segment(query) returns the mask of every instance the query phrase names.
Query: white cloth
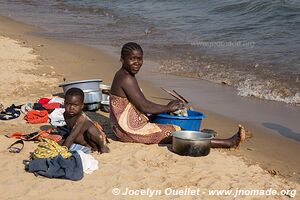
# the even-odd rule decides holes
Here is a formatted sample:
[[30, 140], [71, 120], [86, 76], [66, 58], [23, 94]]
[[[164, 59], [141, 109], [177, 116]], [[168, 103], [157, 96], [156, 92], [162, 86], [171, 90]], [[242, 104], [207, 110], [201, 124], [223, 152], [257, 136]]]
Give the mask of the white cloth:
[[57, 108], [52, 111], [53, 112], [49, 115], [50, 123], [50, 124], [56, 127], [61, 126], [65, 126], [66, 124], [65, 120], [64, 119], [63, 113], [65, 112], [65, 108]]
[[31, 103], [27, 103], [23, 105], [22, 104], [21, 109], [22, 113], [26, 115], [28, 111], [33, 110], [33, 104]]
[[89, 174], [94, 173], [92, 172], [96, 170], [99, 169], [98, 164], [99, 162], [95, 159], [94, 158], [92, 155], [84, 153], [83, 151], [79, 150], [75, 151], [80, 155], [82, 162], [83, 169], [84, 173]]
[[63, 105], [64, 103], [64, 99], [59, 97], [54, 97], [47, 103], [59, 103]]
[[72, 144], [69, 148], [70, 153], [72, 151], [76, 151], [80, 150], [85, 153], [88, 154], [92, 153], [91, 152], [91, 148], [83, 146], [83, 145], [78, 144], [74, 143], [75, 144]]

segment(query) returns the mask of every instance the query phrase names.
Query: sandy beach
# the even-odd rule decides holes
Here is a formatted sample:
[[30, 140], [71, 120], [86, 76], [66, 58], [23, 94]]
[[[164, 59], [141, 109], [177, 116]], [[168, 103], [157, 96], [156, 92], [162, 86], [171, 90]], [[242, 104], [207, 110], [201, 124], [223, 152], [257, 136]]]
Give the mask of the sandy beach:
[[[77, 182], [72, 181], [37, 177], [30, 173], [25, 172], [22, 161], [27, 159], [37, 144], [32, 142], [26, 142], [23, 151], [18, 154], [9, 153], [6, 148], [16, 140], [3, 136], [8, 133], [17, 131], [30, 132], [36, 131], [47, 124], [29, 125], [23, 120], [24, 114], [17, 119], [6, 121], [0, 121], [0, 148], [1, 160], [0, 165], [2, 169], [0, 173], [1, 185], [0, 193], [2, 199], [131, 199], [254, 199], [299, 199], [299, 195], [300, 183], [299, 159], [296, 154], [300, 144], [293, 141], [282, 141], [281, 146], [287, 146], [283, 153], [277, 145], [280, 138], [262, 134], [260, 129], [248, 123], [244, 124], [247, 130], [253, 133], [254, 137], [244, 142], [239, 150], [228, 150], [212, 149], [209, 155], [205, 157], [185, 157], [174, 154], [169, 150], [170, 146], [149, 145], [125, 143], [116, 141], [109, 124], [108, 114], [98, 111], [86, 113], [93, 119], [97, 121], [103, 126], [111, 141], [110, 146], [111, 152], [107, 154], [92, 154], [100, 163], [99, 170]], [[34, 36], [33, 32], [39, 32], [38, 28], [20, 23], [4, 17], [0, 17], [0, 78], [0, 102], [6, 107], [13, 103], [17, 105], [29, 102], [34, 102], [41, 97], [45, 97], [61, 93], [62, 89], [58, 86], [64, 80], [68, 81], [99, 78], [103, 79], [104, 83], [110, 84], [114, 74], [120, 65], [118, 59], [109, 53], [78, 44], [63, 41], [51, 40]], [[203, 122], [203, 128], [212, 127], [217, 130], [221, 137], [226, 137], [237, 130], [238, 121], [232, 119], [201, 108], [209, 118]], [[170, 98], [146, 79], [141, 80], [141, 88], [150, 100], [160, 103], [166, 103], [166, 99]], [[262, 195], [250, 195], [251, 190], [260, 190]], [[231, 194], [217, 195], [217, 191], [231, 191]], [[292, 156], [283, 161], [278, 159], [284, 157], [285, 153]], [[270, 191], [276, 191], [280, 195], [271, 195]]]

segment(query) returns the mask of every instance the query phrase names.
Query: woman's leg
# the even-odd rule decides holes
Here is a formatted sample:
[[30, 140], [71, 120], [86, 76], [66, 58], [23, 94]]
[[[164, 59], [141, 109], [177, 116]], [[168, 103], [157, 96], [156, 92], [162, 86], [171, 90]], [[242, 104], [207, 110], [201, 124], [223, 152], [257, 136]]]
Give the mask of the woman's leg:
[[245, 130], [243, 126], [239, 125], [239, 129], [237, 133], [231, 137], [226, 139], [220, 139], [216, 138], [211, 141], [211, 147], [214, 148], [238, 148], [240, 145], [245, 139], [246, 135]]

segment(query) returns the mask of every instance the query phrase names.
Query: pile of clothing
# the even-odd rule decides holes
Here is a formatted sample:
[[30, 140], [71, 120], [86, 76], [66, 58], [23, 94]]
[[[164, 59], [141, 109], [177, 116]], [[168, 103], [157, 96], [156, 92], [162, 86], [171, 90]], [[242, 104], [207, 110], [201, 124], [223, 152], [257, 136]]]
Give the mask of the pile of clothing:
[[23, 105], [22, 104], [21, 110], [25, 115], [24, 119], [29, 123], [34, 124], [40, 123], [44, 123], [48, 122], [48, 119], [50, 119], [50, 122], [54, 122], [54, 124], [62, 126], [66, 125], [65, 124], [63, 116], [64, 111], [64, 99], [57, 97], [47, 98], [43, 97], [45, 98], [40, 98], [37, 102], [33, 104], [31, 103], [27, 103]]
[[20, 107], [22, 106], [16, 106], [13, 104], [10, 106], [4, 109], [4, 107], [1, 103], [0, 105], [0, 120], [9, 120], [14, 119], [19, 117], [21, 113], [18, 109], [22, 108]]
[[28, 103], [21, 105], [15, 106], [17, 105], [13, 104], [5, 109], [4, 110], [4, 105], [0, 104], [0, 120], [10, 120], [18, 118], [22, 112], [25, 116], [24, 118], [27, 122], [32, 124], [47, 123], [50, 118], [50, 123], [54, 123], [55, 127], [60, 126], [64, 126], [65, 124], [63, 116], [64, 110], [64, 99], [59, 97], [54, 97], [48, 98], [45, 97], [38, 99], [36, 103]]
[[43, 139], [38, 146], [34, 151], [31, 157], [33, 159], [30, 161], [24, 161], [26, 171], [31, 172], [38, 176], [38, 175], [46, 177], [51, 178], [67, 179], [76, 181], [82, 179], [85, 173], [90, 174], [94, 171], [98, 169], [98, 161], [94, 159], [92, 155], [88, 154], [92, 151], [88, 148], [78, 144], [73, 144], [68, 151], [68, 149], [66, 146], [61, 146], [56, 142], [52, 140], [47, 139]]
[[[65, 146], [58, 145], [58, 142], [61, 141], [64, 135], [62, 134], [68, 135], [70, 131], [56, 128], [51, 128], [43, 132], [43, 130], [27, 134], [26, 133], [18, 132], [11, 133], [6, 135], [7, 137], [20, 139], [12, 144], [9, 148], [9, 151], [13, 153], [19, 153], [22, 149], [24, 145], [24, 141], [40, 141], [37, 147], [30, 156], [31, 160], [24, 161], [26, 171], [34, 173], [36, 175], [44, 176], [50, 178], [56, 178], [74, 180], [81, 180], [83, 177], [83, 172], [89, 174], [98, 169], [98, 161], [94, 159], [90, 152], [92, 152], [90, 148], [83, 146], [79, 144], [72, 144], [69, 149]], [[14, 145], [19, 145], [19, 144], [23, 145], [20, 149]]]

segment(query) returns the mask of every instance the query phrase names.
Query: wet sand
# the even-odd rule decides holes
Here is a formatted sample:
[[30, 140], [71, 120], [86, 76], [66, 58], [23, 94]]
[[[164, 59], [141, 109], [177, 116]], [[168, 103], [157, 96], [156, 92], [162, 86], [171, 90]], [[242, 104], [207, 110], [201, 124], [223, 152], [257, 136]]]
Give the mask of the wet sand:
[[[234, 133], [236, 124], [243, 124], [253, 137], [244, 144], [241, 152], [254, 163], [258, 163], [266, 169], [271, 169], [298, 182], [300, 181], [299, 170], [300, 159], [296, 152], [300, 152], [300, 128], [299, 124], [300, 108], [282, 103], [261, 100], [254, 98], [248, 98], [237, 96], [232, 88], [222, 85], [216, 85], [205, 81], [189, 78], [185, 78], [171, 75], [152, 73], [150, 69], [148, 72], [142, 72], [142, 78], [152, 83], [157, 87], [164, 87], [170, 89], [174, 89], [184, 96], [188, 98], [192, 105], [205, 113], [206, 117], [203, 121], [202, 127], [216, 130], [222, 138]], [[150, 61], [149, 65], [154, 65]]]
[[[238, 120], [218, 114], [202, 106], [200, 111], [204, 111], [207, 118], [203, 121], [202, 128], [213, 128], [218, 132], [220, 137], [226, 137], [237, 130], [237, 124], [241, 123], [253, 133], [254, 137], [244, 143], [240, 150], [221, 150], [213, 149], [207, 157], [200, 158], [182, 157], [170, 152], [166, 146], [134, 144], [129, 144], [113, 141], [110, 146], [113, 152], [101, 155], [93, 154], [100, 163], [100, 169], [92, 175], [86, 175], [82, 181], [76, 182], [38, 178], [25, 172], [21, 161], [27, 158], [37, 144], [27, 142], [23, 151], [19, 154], [9, 154], [6, 149], [14, 140], [1, 136], [1, 166], [3, 170], [0, 175], [1, 181], [1, 194], [7, 199], [90, 199], [94, 198], [119, 199], [128, 199], [128, 196], [112, 196], [112, 189], [118, 187], [124, 192], [126, 188], [137, 189], [146, 188], [157, 189], [193, 187], [203, 190], [216, 189], [234, 189], [238, 188], [251, 189], [267, 189], [271, 188], [282, 189], [299, 189], [299, 158], [295, 155], [299, 150], [299, 143], [268, 132], [264, 132], [262, 128], [246, 120]], [[1, 76], [9, 76], [18, 72], [19, 80], [11, 80], [8, 85], [6, 79], [1, 78], [1, 85], [7, 84], [1, 91], [1, 102], [7, 106], [11, 103], [22, 103], [35, 100], [40, 97], [62, 92], [58, 86], [64, 79], [68, 81], [85, 79], [100, 78], [106, 83], [110, 84], [114, 73], [120, 66], [119, 60], [109, 52], [105, 52], [81, 45], [62, 41], [49, 40], [33, 36], [31, 33], [39, 28], [26, 25], [0, 17], [0, 35], [4, 36], [1, 41], [5, 50], [14, 41], [7, 38], [15, 39], [19, 43], [11, 48], [16, 54], [7, 54], [16, 58], [1, 57], [1, 70], [6, 71], [9, 61], [13, 60], [10, 73], [2, 73]], [[147, 77], [156, 77], [150, 72], [144, 72], [138, 77], [142, 80], [140, 85], [147, 97], [155, 102], [166, 103], [165, 99], [171, 98], [155, 86], [154, 82], [158, 83], [162, 78], [147, 80]], [[26, 125], [22, 117], [11, 121], [0, 121], [0, 130], [2, 134], [17, 131], [34, 131], [43, 125]], [[107, 113], [98, 112], [88, 114], [104, 125], [107, 132], [111, 135]], [[165, 81], [166, 86], [179, 91], [190, 99], [190, 95], [179, 88], [176, 84], [180, 83], [177, 78], [174, 82]], [[230, 197], [204, 196], [200, 199], [233, 199]], [[198, 199], [200, 196], [178, 196], [182, 199]], [[264, 196], [263, 199], [282, 199], [282, 196]], [[158, 196], [158, 199], [172, 199], [176, 196], [165, 196]], [[130, 196], [130, 198], [141, 199], [147, 199], [147, 196]], [[254, 199], [250, 196], [239, 196], [243, 199]], [[29, 87], [23, 87], [26, 83]], [[76, 197], [72, 196], [76, 192]]]

